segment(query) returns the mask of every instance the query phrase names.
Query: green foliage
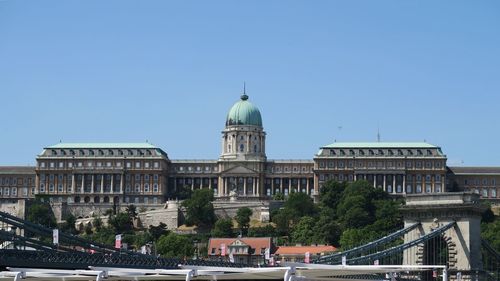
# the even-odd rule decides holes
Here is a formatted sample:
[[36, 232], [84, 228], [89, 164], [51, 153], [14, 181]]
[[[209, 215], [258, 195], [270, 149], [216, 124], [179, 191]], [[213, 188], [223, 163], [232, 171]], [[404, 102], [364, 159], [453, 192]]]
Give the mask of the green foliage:
[[190, 198], [191, 198], [193, 192], [192, 191], [190, 186], [185, 185], [185, 186], [178, 187], [178, 190], [174, 193], [174, 197], [175, 197], [180, 200], [184, 200]]
[[77, 234], [77, 231], [75, 227], [76, 219], [76, 217], [71, 214], [70, 214], [65, 218], [65, 222], [60, 226], [61, 231], [67, 233], [73, 234]]
[[340, 225], [334, 220], [330, 217], [324, 216], [320, 216], [319, 220], [317, 220], [314, 229], [314, 236], [312, 241], [315, 243], [328, 244], [333, 245], [338, 247], [341, 234], [342, 234]]
[[136, 218], [137, 216], [137, 209], [135, 205], [132, 204], [126, 207], [126, 212], [130, 218]]
[[291, 193], [285, 203], [284, 208], [294, 221], [297, 222], [301, 217], [306, 216], [314, 216], [317, 212], [317, 207], [310, 196], [304, 193]]
[[188, 257], [192, 256], [194, 252], [194, 248], [193, 243], [187, 236], [180, 235], [173, 233], [168, 233], [170, 234], [161, 236], [156, 245], [158, 253], [165, 257], [169, 258], [176, 257], [181, 258]]
[[251, 217], [253, 213], [251, 209], [247, 207], [243, 207], [238, 209], [235, 219], [238, 224], [238, 226], [243, 235], [247, 235], [250, 222], [250, 217]]
[[275, 227], [273, 225], [269, 224], [264, 226], [259, 227], [255, 227], [249, 228], [247, 237], [275, 237], [277, 236], [277, 232]]
[[57, 227], [56, 219], [49, 204], [41, 201], [43, 200], [35, 200], [28, 208], [26, 217], [28, 221], [42, 225], [51, 228]]
[[484, 223], [491, 223], [495, 221], [495, 215], [492, 210], [490, 205], [489, 207], [488, 205], [488, 209], [484, 212], [483, 211], [481, 222]]
[[92, 222], [92, 224], [94, 228], [96, 231], [100, 231], [103, 226], [103, 223], [100, 217], [95, 217]]
[[312, 243], [314, 238], [314, 233], [315, 219], [311, 217], [307, 216], [303, 216], [293, 228], [293, 230], [291, 234], [292, 240], [295, 243], [300, 243], [306, 245], [308, 245]]
[[109, 225], [113, 228], [116, 233], [121, 233], [128, 232], [132, 230], [133, 230], [133, 226], [132, 219], [129, 215], [129, 213], [119, 213], [115, 216], [110, 216], [108, 221]]
[[163, 235], [165, 235], [169, 233], [168, 229], [167, 231], [167, 226], [165, 223], [161, 222], [160, 223], [158, 226], [154, 226], [150, 225], [148, 231], [154, 241], [156, 241]]
[[213, 191], [210, 189], [197, 189], [192, 194], [191, 198], [187, 199], [182, 202], [182, 206], [186, 208], [186, 225], [193, 225], [209, 227], [213, 224], [214, 220], [215, 220], [214, 209], [212, 202], [214, 198], [213, 195]]
[[285, 197], [283, 193], [279, 192], [273, 195], [273, 200], [280, 201], [286, 200], [285, 199]]
[[324, 215], [328, 215], [332, 217], [332, 218], [336, 218], [336, 210], [342, 194], [346, 188], [347, 184], [344, 182], [338, 182], [331, 180], [326, 182], [322, 188], [320, 189], [320, 193], [319, 202], [321, 210]]
[[227, 238], [234, 237], [233, 228], [232, 230], [233, 225], [232, 220], [229, 218], [224, 219], [222, 218], [216, 221], [211, 233], [213, 238], [214, 237], [222, 237]]
[[93, 241], [111, 246], [114, 245], [115, 239], [115, 232], [113, 228], [109, 227], [104, 227], [92, 234], [85, 234], [82, 236], [86, 239], [92, 240]]
[[277, 212], [274, 213], [271, 217], [276, 226], [276, 229], [277, 235], [282, 236], [289, 236], [290, 230], [290, 225], [292, 216], [290, 214], [286, 209], [282, 209]]
[[481, 237], [487, 241], [497, 252], [500, 252], [500, 218], [496, 217], [493, 222], [487, 223], [482, 223], [481, 226]]

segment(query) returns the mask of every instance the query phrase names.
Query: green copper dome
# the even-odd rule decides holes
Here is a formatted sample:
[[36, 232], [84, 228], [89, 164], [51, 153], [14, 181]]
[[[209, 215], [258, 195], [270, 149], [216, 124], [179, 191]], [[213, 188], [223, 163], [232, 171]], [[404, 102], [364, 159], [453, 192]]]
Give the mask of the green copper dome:
[[235, 103], [230, 110], [227, 116], [226, 122], [226, 126], [237, 125], [251, 125], [258, 126], [262, 127], [262, 121], [260, 112], [258, 108], [248, 101], [248, 97], [245, 93], [241, 96], [241, 100]]

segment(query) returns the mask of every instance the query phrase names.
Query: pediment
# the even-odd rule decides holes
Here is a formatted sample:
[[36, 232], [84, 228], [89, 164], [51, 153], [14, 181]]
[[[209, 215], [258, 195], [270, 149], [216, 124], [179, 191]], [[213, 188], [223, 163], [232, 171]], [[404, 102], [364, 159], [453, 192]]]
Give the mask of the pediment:
[[236, 240], [229, 245], [230, 246], [240, 246], [238, 247], [244, 246], [248, 246], [248, 244], [247, 244], [242, 241], [238, 239]]
[[227, 170], [222, 172], [224, 174], [257, 174], [257, 172], [253, 170], [243, 166], [235, 166], [237, 167], [233, 167]]

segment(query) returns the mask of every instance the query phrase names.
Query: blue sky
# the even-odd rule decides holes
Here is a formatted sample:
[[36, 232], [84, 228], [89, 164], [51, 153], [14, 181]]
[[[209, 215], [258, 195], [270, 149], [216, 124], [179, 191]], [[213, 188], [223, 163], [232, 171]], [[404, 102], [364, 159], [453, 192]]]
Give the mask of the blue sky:
[[43, 147], [60, 142], [138, 142], [147, 140], [165, 150], [172, 159], [216, 159], [220, 152], [220, 139], [227, 111], [238, 100], [245, 80], [250, 101], [260, 108], [267, 137], [267, 156], [276, 159], [311, 159], [320, 146], [336, 141], [375, 141], [378, 127], [383, 141], [426, 141], [441, 146], [451, 165], [500, 165], [499, 131], [500, 77], [500, 1], [181, 1], [34, 1], [0, 0], [0, 165], [31, 165]]

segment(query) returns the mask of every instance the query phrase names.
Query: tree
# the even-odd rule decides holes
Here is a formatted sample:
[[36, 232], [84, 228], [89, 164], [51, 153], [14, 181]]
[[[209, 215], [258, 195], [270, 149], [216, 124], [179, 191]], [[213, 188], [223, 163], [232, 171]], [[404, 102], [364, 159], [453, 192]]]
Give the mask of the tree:
[[161, 222], [159, 222], [161, 223], [157, 226], [150, 225], [148, 231], [150, 234], [153, 240], [156, 241], [163, 235], [165, 235], [169, 233], [168, 229], [167, 231], [167, 226], [165, 223]]
[[186, 208], [186, 225], [193, 225], [209, 227], [212, 225], [215, 219], [214, 208], [212, 203], [213, 199], [213, 191], [210, 189], [198, 189], [193, 192], [192, 197], [183, 201], [182, 206]]
[[272, 224], [269, 224], [264, 226], [258, 227], [253, 227], [249, 228], [248, 232], [248, 236], [251, 237], [275, 237], [277, 236], [276, 229]]
[[170, 234], [161, 236], [156, 245], [158, 253], [165, 257], [169, 258], [176, 257], [180, 258], [189, 257], [193, 255], [194, 251], [194, 247], [192, 242], [187, 236], [180, 235], [173, 233], [168, 233]]
[[67, 217], [66, 215], [65, 221], [62, 225], [61, 227], [61, 231], [68, 233], [75, 234], [77, 233], [77, 231], [75, 227], [76, 219], [76, 217], [71, 214], [70, 213]]
[[311, 244], [314, 234], [313, 227], [314, 229], [315, 223], [315, 219], [311, 217], [307, 216], [303, 216], [293, 228], [293, 230], [291, 234], [293, 243], [300, 243], [306, 245], [307, 245]]
[[286, 200], [285, 199], [285, 197], [283, 193], [279, 192], [275, 193], [273, 196], [273, 200], [280, 201]]
[[137, 209], [135, 205], [131, 204], [130, 205], [126, 207], [126, 212], [130, 218], [136, 218], [137, 216]]
[[253, 213], [251, 209], [247, 207], [243, 207], [238, 209], [237, 213], [235, 218], [239, 228], [243, 235], [247, 235], [250, 222], [250, 217], [251, 217]]
[[481, 226], [481, 237], [487, 241], [497, 252], [500, 252], [500, 219], [497, 218], [494, 222], [488, 223], [482, 223]]
[[223, 237], [225, 238], [234, 237], [233, 228], [232, 230], [233, 225], [233, 221], [229, 218], [223, 219], [225, 218], [221, 218], [216, 221], [211, 233], [213, 238], [214, 237]]
[[347, 184], [344, 182], [340, 182], [329, 180], [324, 185], [320, 190], [319, 200], [319, 204], [322, 212], [326, 215], [335, 218], [336, 216], [336, 210], [341, 198], [343, 193], [346, 188]]
[[94, 228], [96, 231], [100, 231], [103, 226], [103, 223], [100, 217], [95, 217], [92, 222], [92, 224]]
[[311, 197], [304, 193], [291, 193], [285, 203], [284, 208], [291, 217], [296, 223], [301, 217], [306, 216], [315, 216], [317, 212], [317, 207], [314, 203]]
[[27, 215], [26, 217], [28, 221], [42, 225], [47, 227], [52, 228], [57, 226], [56, 219], [49, 204], [48, 203], [44, 203], [36, 199], [29, 207], [27, 211]]
[[320, 216], [319, 220], [316, 221], [313, 232], [313, 237], [312, 241], [316, 243], [327, 244], [333, 245], [338, 247], [340, 244], [340, 237], [342, 233], [340, 225], [334, 220], [330, 217], [324, 216]]
[[127, 232], [131, 231], [133, 229], [133, 225], [132, 220], [128, 213], [119, 213], [115, 216], [110, 216], [108, 221], [109, 225], [113, 227], [116, 233], [120, 233]]

